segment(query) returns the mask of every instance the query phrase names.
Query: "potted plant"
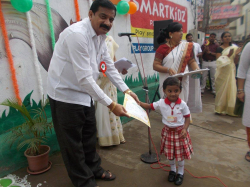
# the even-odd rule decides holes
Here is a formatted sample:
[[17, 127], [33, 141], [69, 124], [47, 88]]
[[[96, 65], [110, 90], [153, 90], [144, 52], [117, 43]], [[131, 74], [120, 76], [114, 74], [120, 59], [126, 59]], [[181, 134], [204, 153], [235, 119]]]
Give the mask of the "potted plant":
[[45, 110], [45, 108], [49, 103], [48, 99], [41, 101], [41, 107], [29, 111], [24, 104], [20, 105], [18, 103], [15, 99], [8, 99], [1, 103], [2, 105], [11, 107], [19, 111], [22, 115], [25, 120], [25, 122], [19, 125], [8, 130], [9, 133], [6, 133], [5, 140], [12, 147], [17, 141], [17, 149], [22, 149], [20, 148], [26, 147], [25, 155], [28, 161], [28, 165], [29, 165], [27, 169], [28, 173], [33, 174], [37, 174], [42, 173], [50, 169], [51, 163], [48, 158], [50, 147], [46, 145], [41, 145], [46, 143], [47, 137], [45, 136], [49, 133], [52, 133], [53, 123], [48, 120]]

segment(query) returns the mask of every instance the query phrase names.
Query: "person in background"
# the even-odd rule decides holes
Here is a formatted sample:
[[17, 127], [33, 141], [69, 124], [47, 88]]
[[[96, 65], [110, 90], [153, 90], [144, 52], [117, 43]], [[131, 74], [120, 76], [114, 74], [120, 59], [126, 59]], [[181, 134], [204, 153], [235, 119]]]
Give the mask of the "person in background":
[[[121, 143], [125, 143], [125, 139], [123, 134], [123, 130], [120, 118], [113, 113], [105, 106], [100, 103], [97, 102], [96, 107], [96, 117], [97, 133], [98, 141], [100, 146], [107, 146], [118, 145]], [[117, 102], [117, 90], [116, 88], [109, 79], [108, 77], [104, 77], [101, 73], [98, 78], [97, 83], [107, 96], [111, 98], [114, 102]], [[111, 58], [114, 62], [116, 61], [115, 54], [115, 53], [119, 46], [115, 41], [112, 36], [108, 35], [105, 41], [107, 46], [107, 48]], [[126, 69], [123, 69], [122, 74], [126, 74], [127, 73]]]
[[[202, 65], [202, 69], [206, 69], [207, 67], [210, 71], [209, 72], [210, 73], [212, 88], [212, 93], [215, 94], [215, 81], [216, 63], [216, 54], [217, 48], [220, 46], [214, 42], [216, 37], [216, 35], [215, 33], [211, 33], [209, 39], [209, 44], [207, 45], [203, 44], [202, 47], [202, 60], [203, 58]], [[205, 90], [208, 72], [208, 71], [204, 71], [202, 75], [201, 93], [203, 95]]]
[[[181, 82], [175, 77], [168, 77], [163, 83], [163, 91], [167, 97], [151, 104], [140, 102], [140, 106], [146, 109], [160, 110], [162, 117], [162, 122], [164, 126], [161, 133], [161, 147], [160, 154], [164, 154], [169, 161], [171, 169], [168, 176], [168, 181], [173, 182], [177, 185], [181, 185], [183, 181], [184, 177], [184, 159], [191, 159], [191, 154], [193, 153], [193, 149], [188, 129], [190, 122], [190, 111], [187, 105], [184, 101], [179, 98], [182, 89]], [[178, 163], [178, 172], [176, 176], [176, 168], [175, 159]]]
[[[190, 108], [191, 113], [198, 113], [202, 112], [202, 108], [201, 93], [200, 91], [196, 92], [194, 93], [196, 94], [189, 94], [189, 95], [188, 99], [187, 104]], [[194, 43], [193, 44], [193, 49], [195, 60], [199, 67], [201, 67], [200, 64], [199, 59], [202, 55], [202, 51], [200, 45], [197, 43], [193, 42], [193, 35], [190, 33], [189, 32], [186, 36], [187, 43], [188, 42]], [[195, 79], [191, 77], [193, 76], [189, 76], [189, 90], [194, 90], [195, 88], [199, 88], [197, 89], [200, 90], [200, 79]], [[196, 100], [198, 102], [191, 102], [189, 101], [194, 101]]]
[[228, 115], [235, 116], [234, 111], [236, 99], [236, 91], [235, 66], [235, 54], [238, 47], [236, 45], [232, 45], [231, 38], [231, 34], [228, 32], [223, 32], [221, 36], [222, 44], [221, 46], [217, 48], [216, 57], [216, 65], [217, 67], [215, 77], [215, 87], [216, 91], [215, 104], [215, 113], [224, 115]]
[[97, 84], [96, 82], [101, 70], [121, 92], [129, 94], [139, 103], [138, 97], [130, 90], [121, 77], [108, 53], [107, 47], [105, 43], [106, 34], [111, 28], [116, 15], [116, 8], [110, 0], [94, 0], [89, 11], [88, 17], [67, 27], [60, 35], [58, 41], [56, 42], [48, 73], [47, 87], [50, 104], [53, 123], [63, 160], [69, 176], [72, 182], [75, 187], [97, 187], [96, 179], [107, 180], [113, 180], [117, 177], [108, 170], [104, 170], [101, 166], [101, 159], [96, 150], [97, 135], [95, 113], [94, 100], [99, 102], [110, 109], [116, 116], [129, 116], [123, 106], [112, 101]]
[[199, 44], [195, 42], [193, 42], [193, 35], [190, 33], [189, 32], [186, 36], [187, 43], [188, 42], [192, 42], [194, 46], [194, 51], [195, 57], [194, 55], [196, 63], [200, 66], [199, 58], [202, 57], [202, 52], [201, 48]]
[[249, 116], [250, 112], [250, 60], [249, 56], [250, 52], [250, 42], [248, 42], [243, 49], [240, 60], [237, 76], [238, 80], [237, 81], [238, 83], [237, 96], [244, 104], [243, 114], [242, 121], [243, 124], [246, 128], [247, 140], [249, 148], [249, 151], [246, 153], [245, 158], [246, 160], [250, 162], [250, 114]]

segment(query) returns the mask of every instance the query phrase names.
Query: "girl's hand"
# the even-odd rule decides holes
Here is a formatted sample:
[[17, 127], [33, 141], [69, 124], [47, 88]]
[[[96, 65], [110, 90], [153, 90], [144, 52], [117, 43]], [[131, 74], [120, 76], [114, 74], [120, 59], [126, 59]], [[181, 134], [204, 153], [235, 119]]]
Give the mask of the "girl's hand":
[[187, 130], [186, 129], [182, 129], [180, 138], [185, 139], [187, 136]]
[[245, 93], [243, 92], [239, 93], [238, 92], [237, 96], [240, 101], [244, 102]]
[[176, 74], [176, 71], [170, 68], [169, 67], [168, 72], [170, 75], [171, 76]]

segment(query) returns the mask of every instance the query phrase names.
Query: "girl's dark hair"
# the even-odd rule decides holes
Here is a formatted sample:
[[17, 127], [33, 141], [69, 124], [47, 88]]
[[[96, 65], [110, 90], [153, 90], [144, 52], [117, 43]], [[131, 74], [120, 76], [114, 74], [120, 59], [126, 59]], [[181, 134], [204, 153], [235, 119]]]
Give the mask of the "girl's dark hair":
[[99, 7], [102, 7], [114, 10], [115, 12], [115, 16], [116, 14], [116, 8], [113, 3], [109, 0], [94, 0], [90, 8], [94, 14], [98, 11]]
[[[223, 32], [221, 36], [221, 40], [223, 41], [223, 36], [224, 38], [225, 34], [230, 34], [231, 37], [231, 33], [227, 31], [226, 31], [224, 32]], [[232, 42], [230, 42], [229, 44], [231, 47], [232, 43]], [[223, 42], [220, 44], [223, 45]]]
[[174, 77], [168, 77], [163, 83], [163, 89], [164, 91], [167, 87], [168, 86], [179, 86], [180, 90], [182, 89], [182, 85], [180, 80], [178, 78]]
[[160, 33], [157, 38], [157, 43], [160, 44], [165, 43], [167, 38], [169, 39], [170, 38], [169, 33], [170, 32], [177, 32], [181, 30], [182, 29], [182, 25], [180, 23], [176, 22], [173, 22], [169, 24], [166, 28], [162, 29], [160, 29]]

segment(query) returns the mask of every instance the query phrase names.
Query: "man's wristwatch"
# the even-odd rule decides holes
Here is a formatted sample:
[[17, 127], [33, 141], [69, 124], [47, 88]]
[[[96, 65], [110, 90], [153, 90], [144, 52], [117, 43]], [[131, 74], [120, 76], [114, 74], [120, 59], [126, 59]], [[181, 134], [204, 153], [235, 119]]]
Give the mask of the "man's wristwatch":
[[125, 93], [130, 95], [132, 92], [133, 91], [129, 90], [125, 92]]

